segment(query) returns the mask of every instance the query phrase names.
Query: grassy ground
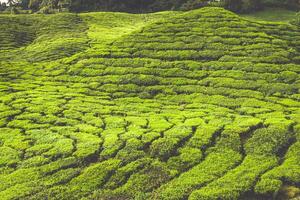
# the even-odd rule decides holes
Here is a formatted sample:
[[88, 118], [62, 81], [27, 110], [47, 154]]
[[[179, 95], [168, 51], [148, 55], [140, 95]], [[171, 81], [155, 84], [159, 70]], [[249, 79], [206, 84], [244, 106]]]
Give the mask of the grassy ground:
[[251, 20], [272, 21], [270, 22], [288, 22], [294, 18], [296, 13], [295, 11], [288, 10], [281, 8], [266, 8], [265, 10], [256, 12], [255, 13], [242, 15], [244, 17]]
[[40, 199], [99, 199], [103, 200], [124, 199], [156, 200], [207, 199], [287, 199], [299, 196], [300, 172], [300, 96], [299, 92], [300, 54], [300, 29], [289, 24], [247, 20], [220, 8], [205, 8], [188, 12], [167, 12], [145, 15], [136, 15], [120, 13], [95, 13], [16, 16], [1, 16], [0, 35], [0, 200], [17, 199], [27, 200]]

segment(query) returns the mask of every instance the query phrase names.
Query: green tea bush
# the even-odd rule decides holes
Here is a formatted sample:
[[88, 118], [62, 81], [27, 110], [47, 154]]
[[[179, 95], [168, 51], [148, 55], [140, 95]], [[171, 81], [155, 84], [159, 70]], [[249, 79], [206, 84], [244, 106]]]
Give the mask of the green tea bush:
[[150, 165], [150, 164], [152, 161], [152, 159], [148, 158], [141, 158], [143, 159], [138, 159], [124, 166], [117, 169], [116, 173], [111, 177], [107, 183], [106, 182], [105, 188], [114, 189], [120, 187], [118, 186], [123, 184], [121, 183], [125, 183], [129, 176], [143, 169], [145, 166]]
[[283, 23], [265, 22], [245, 19], [221, 8], [210, 7], [186, 12], [167, 12], [137, 15], [122, 13], [66, 13], [49, 15], [15, 16], [0, 16], [3, 22], [0, 26], [0, 196], [4, 199], [205, 199], [244, 199], [246, 195], [271, 199], [280, 198], [287, 193], [295, 193], [293, 189], [299, 182], [299, 98], [299, 44], [300, 34], [296, 26]]
[[20, 168], [30, 168], [40, 166], [47, 164], [52, 161], [48, 158], [43, 157], [45, 156], [33, 156], [35, 157], [31, 157], [23, 161], [21, 165], [20, 164]]
[[257, 184], [256, 183], [255, 190], [256, 192], [262, 194], [268, 194], [268, 195], [272, 194], [276, 194], [278, 192], [282, 185], [282, 182], [280, 180], [272, 179], [264, 179]]
[[127, 140], [125, 145], [124, 148], [121, 149], [116, 156], [118, 158], [124, 162], [130, 162], [136, 160], [145, 156], [145, 153], [141, 150], [143, 150], [144, 145], [140, 140], [133, 138]]
[[202, 157], [202, 152], [200, 149], [196, 148], [187, 147], [183, 147], [178, 150], [178, 153], [179, 155], [171, 157], [168, 160], [168, 164], [170, 167], [179, 171], [184, 171], [189, 168], [193, 166], [194, 166], [201, 161]]
[[298, 157], [299, 151], [299, 142], [296, 142], [289, 148], [287, 153], [285, 156], [285, 160], [282, 164], [263, 174], [260, 180], [256, 185], [255, 190], [257, 193], [271, 196], [275, 194], [276, 195], [284, 183], [284, 181], [293, 182], [299, 182], [300, 178], [299, 169], [299, 167], [297, 163], [299, 163], [299, 155]]
[[[111, 159], [111, 160], [104, 161], [100, 163], [90, 166], [84, 170], [81, 174], [70, 181], [65, 187], [66, 190], [67, 188], [67, 193], [70, 197], [74, 195], [71, 193], [76, 191], [76, 196], [78, 197], [86, 195], [89, 192], [94, 190], [105, 182], [105, 177], [110, 173], [117, 168], [120, 163], [120, 161], [115, 159]], [[83, 181], [83, 179], [85, 183], [86, 184], [82, 185], [77, 184]]]
[[145, 143], [150, 143], [161, 136], [158, 132], [148, 132], [150, 133], [143, 134], [141, 140]]
[[161, 159], [165, 160], [169, 157], [172, 156], [173, 151], [175, 150], [177, 146], [180, 141], [178, 138], [174, 138], [172, 137], [170, 138], [160, 138], [156, 140], [151, 144], [150, 151], [152, 156], [155, 157], [157, 156], [158, 157]]
[[17, 151], [11, 148], [7, 147], [0, 147], [1, 153], [0, 167], [1, 166], [12, 166], [16, 164], [20, 159], [19, 156], [20, 158], [20, 153]]
[[186, 197], [195, 189], [217, 178], [223, 174], [232, 167], [238, 162], [240, 158], [239, 154], [233, 151], [225, 149], [222, 153], [212, 153], [201, 163], [197, 165], [190, 170], [182, 174], [177, 178], [164, 185], [157, 190], [154, 195], [160, 198], [167, 199], [181, 199]]
[[133, 174], [123, 186], [114, 191], [114, 192], [120, 196], [124, 196], [135, 197], [141, 194], [141, 193], [145, 193], [148, 191], [153, 190], [164, 183], [168, 181], [173, 177], [176, 172], [167, 168], [166, 164], [157, 160], [152, 160], [152, 162], [140, 171], [137, 173]]
[[246, 151], [248, 154], [269, 155], [275, 154], [287, 143], [291, 136], [288, 132], [289, 131], [281, 128], [282, 127], [271, 126], [270, 127], [262, 129], [258, 129], [248, 141], [248, 142], [245, 146]]
[[81, 158], [79, 159], [84, 159], [88, 158], [92, 156], [100, 149], [100, 145], [102, 142], [101, 138], [98, 137], [91, 134], [88, 134], [79, 132], [71, 135], [70, 136], [72, 139], [73, 137], [76, 142], [76, 151], [72, 154], [75, 156]]
[[192, 192], [189, 198], [192, 199], [216, 199], [220, 198], [229, 199], [239, 199], [243, 192], [250, 190], [252, 186], [255, 182], [257, 178], [263, 172], [276, 164], [277, 161], [276, 158], [260, 157], [255, 157], [247, 156], [241, 165], [234, 169], [230, 171], [225, 175], [219, 179], [198, 190]]
[[300, 13], [298, 12], [293, 20], [291, 20], [291, 23], [294, 25], [299, 26], [300, 24]]
[[216, 132], [220, 131], [219, 127], [212, 126], [208, 125], [204, 125], [203, 127], [199, 127], [191, 138], [188, 142], [187, 145], [195, 148], [204, 149], [208, 146], [211, 141], [213, 136]]

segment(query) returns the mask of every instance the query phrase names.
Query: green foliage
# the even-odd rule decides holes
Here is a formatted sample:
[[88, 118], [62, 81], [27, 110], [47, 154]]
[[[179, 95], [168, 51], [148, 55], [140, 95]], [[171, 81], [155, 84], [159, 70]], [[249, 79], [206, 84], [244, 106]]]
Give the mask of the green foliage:
[[282, 184], [283, 183], [279, 180], [273, 179], [273, 180], [268, 179], [264, 179], [261, 181], [257, 184], [256, 183], [255, 190], [256, 192], [262, 194], [274, 194], [274, 193], [276, 194], [279, 190]]
[[[299, 77], [299, 44], [300, 34], [297, 27], [290, 24], [247, 20], [221, 8], [211, 7], [187, 12], [165, 12], [148, 14], [94, 13], [39, 15], [0, 15], [4, 22], [0, 27], [0, 199], [108, 199], [243, 199], [249, 196], [271, 199], [280, 198], [288, 193], [291, 198], [295, 196], [299, 182], [299, 132], [300, 128]], [[186, 1], [147, 1], [153, 10], [173, 6], [176, 10]], [[50, 11], [55, 10], [57, 5], [41, 1], [37, 9], [49, 6]], [[114, 5], [114, 9], [128, 9], [125, 1]], [[253, 8], [252, 1], [242, 1], [249, 10]], [[90, 2], [85, 2], [84, 9], [89, 10]], [[145, 11], [141, 5], [136, 11]]]
[[249, 154], [265, 155], [274, 154], [278, 153], [278, 152], [287, 142], [290, 138], [290, 134], [285, 130], [279, 127], [274, 126], [276, 127], [270, 127], [266, 129], [260, 129], [254, 132], [253, 137], [250, 138], [245, 146], [246, 152]]
[[19, 160], [19, 155], [18, 151], [15, 150], [11, 148], [7, 147], [0, 147], [1, 152], [0, 157], [1, 157], [0, 162], [0, 166], [8, 166], [15, 165]]
[[181, 9], [184, 10], [190, 10], [200, 8], [205, 6], [208, 5], [208, 1], [204, 0], [190, 0], [188, 1], [181, 6]]
[[295, 25], [300, 26], [300, 12], [299, 12], [295, 15], [294, 19], [291, 20], [291, 23]]
[[262, 5], [261, 1], [257, 0], [225, 0], [225, 7], [232, 11], [245, 13], [246, 12], [256, 11], [260, 9], [262, 6]]
[[281, 6], [277, 6], [275, 7], [267, 7], [260, 11], [252, 13], [244, 14], [242, 16], [247, 18], [251, 20], [267, 21], [282, 22], [289, 22], [295, 19], [295, 14], [297, 13], [293, 10], [289, 10]]
[[[69, 56], [85, 49], [87, 39], [84, 33], [86, 26], [82, 22], [81, 18], [74, 14], [57, 14], [59, 15], [45, 16], [26, 16], [25, 18], [22, 16], [14, 16], [1, 19], [4, 23], [0, 25], [6, 30], [0, 34], [2, 44], [0, 49], [10, 49], [14, 48], [17, 52], [13, 54], [16, 60], [22, 60], [24, 59], [32, 61], [39, 61], [53, 59], [58, 59], [64, 57]], [[3, 52], [0, 58], [7, 59], [11, 58], [10, 54]], [[21, 46], [27, 46], [26, 50], [22, 49], [15, 49]]]
[[238, 162], [240, 158], [238, 153], [230, 150], [224, 150], [223, 153], [210, 153], [208, 157], [201, 163], [197, 165], [190, 170], [182, 174], [177, 178], [162, 186], [154, 193], [155, 197], [156, 195], [160, 198], [165, 199], [182, 199], [188, 196], [192, 191], [201, 186], [221, 176], [228, 170], [234, 166], [236, 162]]
[[247, 156], [243, 162], [236, 168], [230, 171], [225, 175], [219, 179], [210, 183], [206, 186], [198, 190], [193, 191], [189, 198], [192, 199], [220, 199], [218, 198], [227, 199], [238, 199], [244, 191], [250, 190], [252, 186], [255, 182], [257, 178], [262, 173], [266, 170], [275, 165], [277, 160], [274, 158], [251, 156]]
[[[75, 178], [69, 183], [70, 187], [68, 189], [73, 192], [77, 192], [77, 195], [83, 194], [87, 192], [95, 190], [95, 189], [103, 184], [105, 180], [105, 178], [111, 171], [116, 169], [120, 163], [119, 160], [109, 160], [98, 164], [96, 164], [87, 168], [83, 171], [81, 175]], [[85, 183], [84, 185], [80, 185], [80, 184], [83, 180]]]
[[260, 180], [256, 185], [255, 187], [255, 191], [260, 194], [268, 195], [277, 194], [281, 187], [284, 183], [284, 180], [290, 182], [299, 182], [300, 178], [299, 167], [299, 147], [300, 143], [296, 142], [289, 148], [284, 161], [282, 164], [274, 168], [263, 175]]
[[[122, 1], [121, 3], [116, 0], [93, 0], [95, 1], [87, 0], [84, 4], [79, 0], [21, 0], [19, 3], [15, 2], [9, 7], [15, 8], [16, 4], [20, 6], [24, 9], [28, 9], [29, 8], [36, 12], [48, 14], [54, 12], [63, 12], [71, 10], [76, 12], [85, 11], [112, 11], [131, 12], [136, 13], [166, 10], [176, 10], [174, 9], [189, 10], [194, 9], [206, 6], [218, 6], [227, 8], [230, 10], [240, 12], [247, 12], [260, 10], [264, 7], [285, 7], [291, 9], [295, 9], [299, 8], [299, 4], [298, 0], [261, 0], [263, 1], [255, 0], [159, 0], [161, 1], [155, 0], [138, 0]], [[4, 4], [2, 9], [7, 8]]]

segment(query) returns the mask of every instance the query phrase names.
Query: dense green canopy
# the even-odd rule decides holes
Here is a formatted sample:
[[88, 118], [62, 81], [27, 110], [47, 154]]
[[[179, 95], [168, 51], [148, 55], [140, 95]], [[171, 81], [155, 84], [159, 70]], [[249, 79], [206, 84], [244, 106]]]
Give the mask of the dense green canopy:
[[170, 11], [146, 14], [134, 14], [111, 12], [103, 12], [18, 15], [0, 15], [0, 200], [6, 200], [219, 200], [262, 200], [296, 199], [300, 193], [300, 29], [290, 23], [252, 20], [220, 8], [207, 7], [186, 12]]
[[74, 12], [91, 11], [117, 11], [138, 13], [159, 11], [164, 10], [189, 10], [202, 7], [211, 4], [220, 6], [228, 8], [230, 10], [237, 12], [248, 12], [261, 9], [265, 6], [270, 6], [285, 7], [293, 9], [298, 9], [300, 4], [300, 0], [19, 0], [15, 3], [18, 4], [24, 9], [32, 9], [34, 12], [39, 11], [44, 13], [55, 10], [69, 10]]

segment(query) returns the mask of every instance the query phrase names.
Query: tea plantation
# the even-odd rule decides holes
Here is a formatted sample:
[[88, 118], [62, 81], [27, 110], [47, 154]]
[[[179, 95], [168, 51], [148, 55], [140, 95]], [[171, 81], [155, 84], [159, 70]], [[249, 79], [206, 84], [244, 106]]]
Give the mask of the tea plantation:
[[18, 199], [29, 200], [53, 199], [62, 200], [90, 199], [109, 200], [203, 200], [298, 199], [300, 191], [300, 29], [287, 23], [256, 21], [244, 18], [220, 8], [204, 8], [187, 12], [165, 12], [150, 14], [100, 13], [36, 15], [0, 15], [0, 200]]

